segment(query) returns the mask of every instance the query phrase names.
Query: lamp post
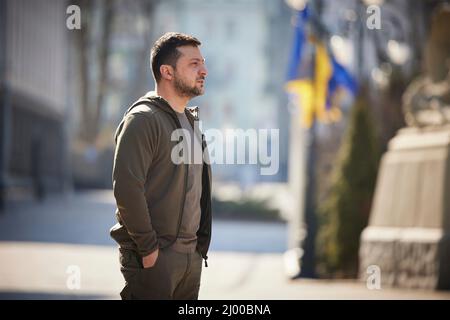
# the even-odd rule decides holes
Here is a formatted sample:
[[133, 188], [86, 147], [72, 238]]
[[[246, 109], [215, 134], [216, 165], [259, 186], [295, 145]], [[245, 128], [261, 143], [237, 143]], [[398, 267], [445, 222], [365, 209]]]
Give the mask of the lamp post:
[[[316, 201], [316, 164], [318, 159], [317, 148], [317, 124], [314, 116], [313, 123], [308, 131], [296, 130], [302, 132], [303, 149], [306, 153], [306, 165], [300, 169], [305, 171], [294, 178], [302, 177], [303, 181], [298, 185], [305, 187], [293, 191], [299, 194], [298, 223], [299, 233], [306, 235], [297, 239], [300, 249], [297, 257], [299, 266], [298, 275], [293, 277], [315, 277], [315, 241], [317, 230]], [[380, 0], [355, 1], [355, 9], [352, 16], [357, 29], [356, 37], [354, 39], [357, 44], [355, 53], [358, 69], [358, 79], [364, 83], [367, 75], [364, 62], [365, 46], [366, 41], [371, 42], [376, 51], [377, 57], [385, 59], [390, 58], [389, 54], [386, 49], [389, 45], [392, 50], [402, 54], [400, 49], [404, 48], [401, 28], [402, 24], [396, 11], [391, 9], [383, 13], [383, 33], [367, 29], [367, 20], [368, 6], [381, 6], [384, 1]], [[308, 2], [312, 9], [310, 20], [313, 33], [319, 38], [332, 35], [325, 25], [321, 22], [320, 18], [324, 1], [318, 1]], [[307, 0], [286, 0], [287, 5], [296, 10], [304, 10]], [[397, 55], [399, 63], [405, 62], [404, 55]]]
[[[291, 157], [291, 168], [296, 165], [300, 165], [303, 172], [290, 177], [297, 179], [303, 179], [302, 183], [296, 181], [293, 183], [299, 187], [294, 190], [299, 198], [298, 202], [296, 222], [294, 227], [301, 230], [296, 230], [300, 236], [296, 239], [299, 243], [294, 245], [299, 246], [292, 251], [293, 255], [286, 256], [299, 261], [287, 261], [288, 264], [298, 264], [297, 273], [289, 274], [293, 278], [301, 277], [306, 278], [316, 278], [315, 267], [316, 263], [315, 254], [315, 242], [317, 230], [316, 203], [316, 170], [317, 152], [316, 115], [314, 114], [312, 118], [312, 123], [310, 128], [306, 130], [298, 128], [299, 124], [298, 121], [294, 121], [292, 125], [297, 126], [296, 130], [291, 130], [291, 132], [299, 132], [303, 136], [298, 138], [303, 144], [303, 149], [306, 153], [306, 163], [303, 167], [303, 161], [293, 161], [295, 157]], [[304, 10], [306, 3], [304, 0], [286, 0], [287, 4], [292, 8], [296, 10]], [[316, 23], [317, 17], [312, 17], [314, 33], [320, 36], [323, 31], [322, 26]], [[315, 12], [320, 13], [322, 5], [322, 1], [318, 0], [313, 3]], [[302, 159], [302, 155], [297, 155], [296, 160]], [[294, 144], [299, 140], [291, 138]]]

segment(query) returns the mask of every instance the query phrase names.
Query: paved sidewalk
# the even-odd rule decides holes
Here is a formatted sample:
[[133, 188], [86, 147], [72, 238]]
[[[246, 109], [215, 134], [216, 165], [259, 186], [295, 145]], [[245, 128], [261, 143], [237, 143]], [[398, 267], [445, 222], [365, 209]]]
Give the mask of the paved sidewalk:
[[[117, 250], [112, 247], [83, 245], [21, 242], [2, 242], [0, 246], [0, 299], [25, 299], [29, 298], [46, 299], [118, 299], [123, 282], [119, 269]], [[288, 300], [307, 299], [450, 299], [450, 292], [440, 292], [392, 289], [368, 290], [363, 282], [351, 281], [300, 280], [290, 281], [283, 275], [282, 254], [258, 254], [223, 252], [211, 252], [209, 267], [203, 269], [203, 277], [199, 299], [257, 299], [284, 299]], [[74, 271], [80, 274], [80, 289], [71, 289]]]
[[[123, 285], [123, 280], [119, 270], [118, 253], [115, 243], [109, 238], [108, 230], [114, 221], [114, 201], [111, 191], [96, 191], [74, 194], [64, 197], [52, 197], [41, 203], [23, 201], [9, 204], [6, 211], [0, 217], [0, 299], [119, 299], [119, 293]], [[364, 282], [353, 281], [301, 280], [290, 281], [284, 276], [283, 253], [286, 249], [286, 225], [236, 221], [214, 221], [212, 246], [208, 261], [209, 267], [204, 269], [199, 299], [378, 299], [450, 299], [450, 292], [442, 292], [390, 289], [368, 290]], [[80, 288], [71, 288], [79, 271]]]

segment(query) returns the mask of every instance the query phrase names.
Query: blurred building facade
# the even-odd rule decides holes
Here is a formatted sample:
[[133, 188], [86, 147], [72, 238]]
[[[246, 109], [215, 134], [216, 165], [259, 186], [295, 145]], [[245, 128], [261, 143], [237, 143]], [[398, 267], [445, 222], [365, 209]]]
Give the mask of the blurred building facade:
[[226, 129], [280, 129], [280, 166], [278, 174], [271, 176], [261, 176], [257, 165], [216, 165], [213, 169], [217, 180], [237, 182], [244, 187], [263, 181], [286, 181], [287, 177], [289, 126], [289, 114], [287, 108], [287, 102], [282, 88], [286, 74], [286, 65], [290, 44], [290, 24], [291, 12], [283, 0], [272, 1], [244, 0], [223, 1], [197, 0], [191, 1], [173, 0], [161, 2], [156, 11], [155, 34], [161, 35], [169, 31], [177, 31], [195, 35], [202, 43], [202, 50], [209, 73], [205, 95], [192, 101], [191, 105], [199, 105], [201, 118], [203, 122], [203, 130], [210, 128], [218, 129], [224, 133]]
[[51, 0], [34, 1], [18, 0], [1, 0], [0, 5], [0, 78], [1, 82], [0, 95], [0, 117], [1, 124], [0, 137], [1, 149], [0, 176], [2, 195], [6, 197], [20, 191], [42, 197], [47, 191], [60, 190], [69, 184], [66, 132], [66, 100], [67, 76], [66, 69], [67, 49], [65, 1]]
[[[230, 1], [182, 0], [156, 1], [129, 1], [114, 1], [111, 39], [109, 43], [105, 97], [101, 106], [99, 135], [91, 145], [77, 143], [76, 139], [80, 126], [79, 89], [77, 85], [70, 86], [71, 119], [70, 132], [73, 142], [71, 163], [75, 185], [82, 187], [111, 187], [111, 165], [114, 131], [124, 112], [133, 101], [154, 88], [149, 61], [150, 49], [155, 40], [166, 32], [175, 31], [192, 34], [200, 39], [209, 71], [206, 94], [192, 101], [190, 105], [199, 105], [204, 131], [210, 128], [218, 129], [223, 133], [228, 129], [279, 129], [279, 172], [272, 176], [261, 176], [259, 165], [216, 165], [214, 171], [216, 180], [238, 183], [244, 187], [264, 181], [287, 181], [288, 148], [290, 115], [283, 88], [286, 72], [286, 60], [290, 49], [291, 33], [290, 23], [291, 13], [284, 0], [271, 1], [241, 0]], [[80, 69], [77, 63], [78, 48], [70, 44], [73, 54], [69, 55], [71, 77], [78, 84]], [[101, 2], [93, 0], [93, 11], [98, 12], [102, 10]], [[91, 45], [101, 42], [98, 33], [93, 33]], [[99, 13], [93, 13], [87, 25], [94, 25]], [[94, 80], [97, 72], [94, 64], [90, 71]]]
[[[153, 34], [153, 14], [155, 5], [159, 1], [151, 0], [147, 1], [137, 0], [111, 1], [90, 0], [79, 2], [85, 27], [81, 29], [86, 33], [86, 42], [84, 48], [80, 48], [80, 43], [76, 38], [75, 32], [71, 34], [71, 38], [69, 60], [69, 72], [74, 83], [69, 87], [70, 105], [70, 138], [72, 142], [71, 153], [71, 163], [74, 188], [112, 188], [111, 176], [113, 163], [114, 141], [114, 133], [126, 109], [136, 100], [153, 88], [153, 83], [149, 61], [151, 44], [156, 40]], [[88, 98], [86, 102], [90, 111], [98, 108], [99, 117], [97, 125], [97, 135], [88, 141], [82, 137], [86, 115], [83, 116], [83, 102], [81, 98], [83, 89], [82, 68], [89, 75], [85, 81], [88, 85], [84, 89], [88, 88]], [[103, 50], [106, 46], [106, 53], [103, 58], [107, 66], [102, 84], [98, 84], [101, 72], [99, 67], [102, 63], [99, 58], [99, 52]], [[105, 32], [104, 27], [98, 27], [103, 24], [106, 15], [110, 15], [111, 21], [108, 39], [104, 40]], [[84, 54], [86, 58], [84, 67], [79, 57]], [[99, 105], [99, 99], [91, 99], [99, 94], [103, 96]], [[100, 87], [104, 88], [103, 93], [98, 93]]]

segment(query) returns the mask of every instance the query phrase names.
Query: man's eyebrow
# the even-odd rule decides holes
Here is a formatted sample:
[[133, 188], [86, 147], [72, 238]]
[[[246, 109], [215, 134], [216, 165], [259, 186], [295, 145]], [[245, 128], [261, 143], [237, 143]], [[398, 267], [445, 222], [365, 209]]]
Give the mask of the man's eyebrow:
[[204, 57], [203, 59], [197, 58], [191, 58], [190, 62], [191, 61], [198, 61], [205, 62], [205, 61]]

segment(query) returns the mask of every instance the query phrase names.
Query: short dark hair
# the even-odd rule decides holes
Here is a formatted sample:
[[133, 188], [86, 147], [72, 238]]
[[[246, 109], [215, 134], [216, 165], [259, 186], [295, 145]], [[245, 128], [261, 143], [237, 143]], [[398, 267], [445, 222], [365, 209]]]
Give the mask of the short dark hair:
[[151, 50], [151, 63], [152, 71], [154, 78], [158, 83], [161, 78], [160, 66], [165, 64], [170, 65], [175, 68], [177, 60], [182, 54], [176, 49], [179, 47], [188, 45], [196, 47], [201, 45], [201, 43], [197, 38], [185, 34], [172, 32], [168, 32], [158, 39], [153, 46]]

